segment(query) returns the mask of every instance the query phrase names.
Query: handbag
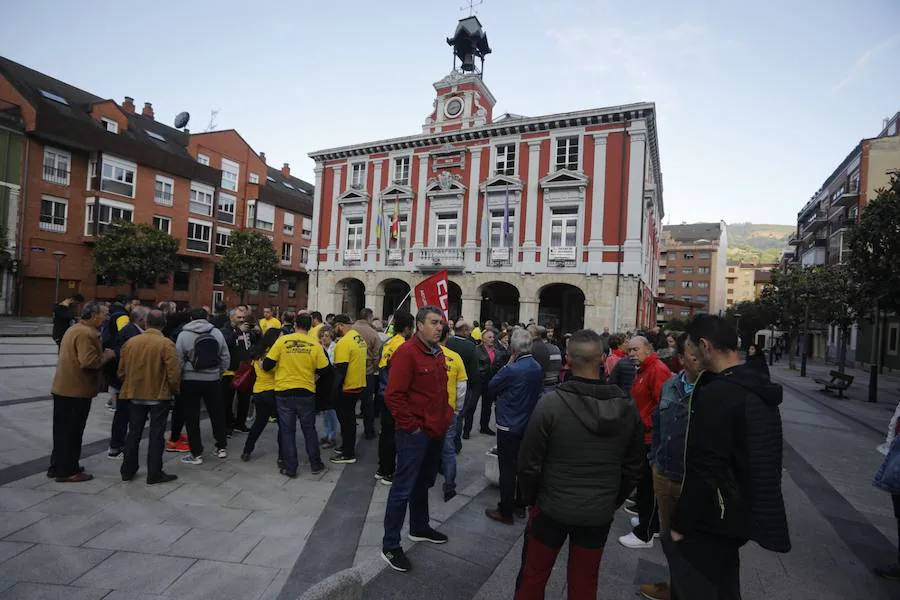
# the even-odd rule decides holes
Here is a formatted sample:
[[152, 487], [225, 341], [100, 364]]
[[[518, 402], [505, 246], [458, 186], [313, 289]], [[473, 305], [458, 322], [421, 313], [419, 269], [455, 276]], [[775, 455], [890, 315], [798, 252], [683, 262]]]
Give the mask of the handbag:
[[232, 387], [240, 393], [247, 394], [251, 393], [256, 380], [256, 373], [251, 363], [249, 362], [242, 362], [235, 373], [232, 380]]

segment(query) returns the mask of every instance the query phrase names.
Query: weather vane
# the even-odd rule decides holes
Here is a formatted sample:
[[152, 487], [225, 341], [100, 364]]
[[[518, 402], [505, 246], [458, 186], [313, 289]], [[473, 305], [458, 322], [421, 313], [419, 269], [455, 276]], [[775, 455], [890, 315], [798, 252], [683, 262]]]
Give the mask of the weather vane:
[[467, 6], [459, 7], [461, 11], [469, 10], [469, 16], [475, 16], [476, 12], [475, 8], [480, 5], [484, 3], [484, 0], [468, 0]]

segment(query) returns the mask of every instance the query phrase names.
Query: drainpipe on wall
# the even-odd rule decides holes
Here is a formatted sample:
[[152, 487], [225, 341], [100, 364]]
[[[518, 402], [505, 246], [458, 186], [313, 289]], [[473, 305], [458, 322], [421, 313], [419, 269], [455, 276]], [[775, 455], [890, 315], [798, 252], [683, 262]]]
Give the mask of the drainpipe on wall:
[[25, 134], [25, 152], [22, 173], [22, 179], [18, 203], [18, 233], [16, 243], [17, 267], [16, 278], [17, 276], [16, 295], [14, 302], [16, 315], [21, 317], [23, 308], [21, 300], [24, 292], [24, 283], [22, 274], [24, 259], [24, 240], [25, 222], [27, 213], [25, 209], [28, 189], [28, 175], [30, 151], [30, 137]]
[[619, 327], [620, 298], [620, 294], [622, 270], [622, 262], [624, 258], [623, 238], [624, 218], [626, 207], [626, 184], [625, 180], [626, 174], [625, 151], [628, 138], [627, 121], [623, 119], [622, 161], [620, 183], [620, 211], [618, 227], [618, 246], [616, 288], [614, 306], [614, 319], [613, 332], [618, 331]]

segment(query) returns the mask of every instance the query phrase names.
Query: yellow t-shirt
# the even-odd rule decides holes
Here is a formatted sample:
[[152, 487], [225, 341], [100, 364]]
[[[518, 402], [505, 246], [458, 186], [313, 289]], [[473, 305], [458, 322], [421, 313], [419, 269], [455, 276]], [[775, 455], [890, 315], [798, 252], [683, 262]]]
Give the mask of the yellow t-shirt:
[[260, 360], [252, 363], [256, 376], [252, 392], [258, 393], [275, 390], [275, 368], [271, 371], [264, 371], [262, 368], [262, 361]]
[[366, 367], [367, 345], [364, 339], [354, 330], [350, 330], [336, 342], [334, 354], [334, 364], [348, 363], [348, 367], [342, 390], [349, 390], [362, 389], [366, 387]]
[[445, 356], [445, 361], [448, 374], [448, 389], [449, 403], [455, 412], [457, 405], [457, 383], [461, 381], [467, 381], [467, 374], [461, 356], [457, 353], [444, 346], [442, 349]]
[[299, 333], [280, 336], [268, 353], [267, 357], [277, 362], [274, 372], [275, 383], [274, 388], [276, 392], [300, 388], [315, 393], [316, 389], [316, 370], [328, 367], [328, 360], [321, 345], [307, 334]]
[[394, 352], [407, 340], [401, 335], [397, 334], [391, 338], [383, 345], [382, 349], [381, 358], [379, 364], [379, 369], [384, 369], [389, 364]]
[[272, 317], [271, 319], [267, 319], [263, 318], [258, 321], [262, 333], [265, 333], [269, 328], [274, 327], [280, 329], [282, 325], [279, 319]]
[[471, 338], [477, 341], [480, 341], [482, 336], [482, 331], [479, 327], [475, 327], [471, 332]]
[[313, 339], [318, 341], [319, 339], [319, 331], [322, 327], [325, 324], [321, 323], [317, 325], [315, 325], [309, 330], [309, 334]]

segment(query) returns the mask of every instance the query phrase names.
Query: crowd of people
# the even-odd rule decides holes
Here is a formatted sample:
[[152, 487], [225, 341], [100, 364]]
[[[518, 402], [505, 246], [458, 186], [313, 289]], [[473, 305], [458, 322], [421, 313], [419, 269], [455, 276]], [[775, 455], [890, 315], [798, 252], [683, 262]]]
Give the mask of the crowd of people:
[[240, 460], [251, 461], [260, 437], [270, 423], [277, 427], [277, 470], [286, 477], [296, 477], [302, 466], [297, 444], [298, 421], [310, 473], [322, 473], [327, 464], [352, 465], [357, 462], [357, 418], [363, 421], [362, 443], [378, 438], [377, 481], [388, 486], [381, 557], [397, 572], [413, 568], [399, 539], [408, 510], [410, 540], [443, 544], [449, 539], [429, 523], [428, 491], [442, 473], [444, 501], [456, 496], [456, 458], [471, 437], [479, 404], [479, 435], [496, 437], [500, 502], [484, 512], [487, 519], [509, 526], [523, 520], [527, 533], [515, 598], [542, 598], [559, 549], [569, 539], [568, 597], [596, 598], [599, 566], [615, 514], [623, 507], [632, 528], [618, 543], [629, 549], [651, 548], [659, 537], [670, 566], [670, 581], [641, 585], [640, 593], [650, 600], [739, 597], [739, 549], [750, 539], [777, 553], [790, 549], [781, 485], [781, 388], [738, 352], [736, 332], [721, 317], [702, 315], [692, 320], [685, 333], [651, 331], [625, 334], [579, 330], [556, 339], [555, 330], [533, 322], [514, 325], [447, 320], [438, 308], [424, 306], [415, 315], [400, 309], [382, 324], [367, 307], [354, 316], [265, 309], [257, 320], [247, 306], [179, 309], [166, 301], [151, 309], [130, 298], [82, 304], [77, 321], [70, 313], [82, 299], [73, 296], [54, 313], [60, 358], [54, 380], [53, 453], [47, 475], [61, 482], [83, 482], [92, 478], [79, 464], [82, 436], [93, 396], [106, 388], [115, 409], [108, 457], [121, 460], [122, 481], [132, 481], [139, 470], [138, 451], [146, 420], [150, 421], [146, 482], [157, 485], [177, 478], [163, 471], [163, 452], [178, 452], [187, 466], [204, 463], [200, 410], [206, 408], [217, 460], [227, 459], [229, 440], [245, 434]]

